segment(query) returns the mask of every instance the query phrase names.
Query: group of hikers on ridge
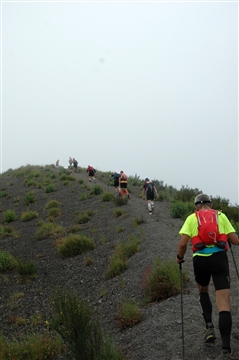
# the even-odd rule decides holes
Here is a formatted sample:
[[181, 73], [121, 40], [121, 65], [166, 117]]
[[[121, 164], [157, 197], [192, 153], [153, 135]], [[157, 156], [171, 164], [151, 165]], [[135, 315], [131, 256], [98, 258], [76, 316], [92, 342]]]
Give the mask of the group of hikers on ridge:
[[[142, 199], [144, 200], [146, 194], [146, 198], [148, 205], [149, 215], [151, 215], [154, 210], [154, 196], [158, 197], [157, 189], [156, 188], [153, 182], [148, 179], [150, 178], [145, 178], [145, 182], [143, 186], [142, 195]], [[114, 186], [116, 195], [124, 197], [125, 193], [129, 199], [130, 197], [129, 192], [127, 188], [127, 175], [123, 172], [125, 171], [121, 170], [120, 173], [115, 172], [112, 174], [108, 176], [113, 177], [114, 181]]]
[[[225, 214], [220, 211], [213, 209], [211, 197], [205, 194], [199, 194], [194, 198], [195, 212], [187, 217], [179, 232], [181, 238], [178, 244], [177, 249], [176, 261], [181, 268], [189, 241], [192, 247], [194, 276], [197, 286], [199, 294], [199, 302], [200, 308], [205, 324], [204, 344], [214, 344], [216, 340], [216, 334], [212, 317], [212, 304], [209, 293], [209, 285], [211, 278], [215, 292], [216, 304], [218, 312], [218, 325], [221, 341], [221, 355], [216, 359], [225, 360], [239, 360], [239, 357], [234, 354], [231, 348], [232, 318], [230, 307], [230, 276], [227, 252], [229, 247], [233, 245], [239, 245], [239, 239], [233, 226]], [[152, 215], [154, 208], [154, 199], [159, 197], [154, 183], [149, 178], [145, 178], [142, 190], [142, 199], [147, 201], [149, 215]], [[115, 192], [117, 196], [125, 196], [130, 197], [127, 187], [128, 180], [126, 175], [122, 169], [119, 173], [115, 172], [109, 175], [114, 181]], [[95, 181], [95, 169], [89, 165], [86, 170], [89, 177], [89, 181]]]

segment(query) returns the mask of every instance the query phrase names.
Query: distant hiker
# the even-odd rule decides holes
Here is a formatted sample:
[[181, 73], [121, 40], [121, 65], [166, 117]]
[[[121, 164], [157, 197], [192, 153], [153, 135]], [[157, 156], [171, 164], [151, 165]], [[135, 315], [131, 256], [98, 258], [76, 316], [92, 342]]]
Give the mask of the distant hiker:
[[71, 166], [73, 162], [73, 160], [70, 156], [69, 158], [69, 165]]
[[207, 194], [198, 194], [194, 201], [196, 212], [188, 216], [179, 233], [182, 236], [178, 245], [177, 263], [182, 262], [187, 248], [188, 241], [191, 239], [193, 255], [193, 263], [195, 278], [199, 291], [199, 300], [206, 327], [206, 332], [204, 338], [204, 343], [213, 343], [216, 339], [212, 317], [212, 304], [209, 295], [209, 284], [212, 277], [216, 296], [216, 302], [219, 314], [219, 328], [222, 344], [222, 354], [220, 359], [238, 359], [232, 354], [231, 345], [231, 336], [232, 320], [229, 301], [230, 295], [230, 288], [229, 269], [227, 253], [228, 245], [228, 241], [235, 245], [239, 245], [239, 240], [232, 225], [226, 216], [220, 211], [213, 210], [211, 199]]
[[116, 194], [119, 195], [120, 193], [119, 182], [120, 174], [116, 172], [115, 172], [112, 174], [108, 176], [113, 177], [114, 181], [114, 186]]
[[150, 178], [145, 178], [145, 182], [143, 186], [142, 194], [142, 198], [144, 201], [145, 197], [145, 193], [146, 194], [146, 198], [148, 203], [148, 206], [149, 214], [152, 215], [152, 213], [154, 210], [154, 196], [158, 197], [158, 195], [157, 191], [153, 182], [148, 179]]
[[95, 180], [93, 181], [96, 182], [95, 175], [96, 171], [93, 166], [88, 165], [87, 170], [86, 170], [88, 174], [89, 180], [91, 183], [91, 180]]
[[127, 188], [127, 181], [128, 183], [127, 177], [123, 170], [121, 170], [120, 173], [119, 184], [121, 196], [124, 197], [124, 193], [126, 193], [126, 194], [129, 199], [129, 192]]
[[76, 174], [78, 164], [77, 160], [74, 158], [72, 160], [73, 166], [73, 170]]
[[59, 160], [57, 160], [56, 162], [56, 166], [58, 169], [59, 165]]

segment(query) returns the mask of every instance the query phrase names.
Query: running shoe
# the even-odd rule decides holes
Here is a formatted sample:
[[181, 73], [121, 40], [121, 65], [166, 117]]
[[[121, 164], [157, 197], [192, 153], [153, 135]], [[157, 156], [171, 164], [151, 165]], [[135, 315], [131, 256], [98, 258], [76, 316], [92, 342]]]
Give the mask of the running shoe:
[[204, 338], [204, 341], [206, 344], [214, 342], [216, 339], [215, 333], [213, 325], [209, 325], [207, 329], [206, 330]]
[[152, 215], [152, 211], [149, 211], [149, 215]]
[[234, 356], [232, 350], [231, 353], [227, 350], [222, 350], [222, 355], [220, 359], [223, 360], [231, 360], [229, 359], [233, 360], [237, 360], [239, 359]]

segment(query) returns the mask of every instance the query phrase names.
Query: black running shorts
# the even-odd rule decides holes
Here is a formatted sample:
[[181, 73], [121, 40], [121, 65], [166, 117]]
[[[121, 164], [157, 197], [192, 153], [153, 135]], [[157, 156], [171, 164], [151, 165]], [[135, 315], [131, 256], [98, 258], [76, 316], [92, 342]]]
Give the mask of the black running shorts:
[[94, 176], [94, 170], [89, 170], [89, 176], [92, 177]]
[[122, 189], [126, 189], [127, 187], [127, 183], [125, 182], [122, 183], [121, 181], [120, 186]]
[[114, 187], [119, 187], [119, 179], [115, 179], [114, 182]]
[[215, 290], [230, 289], [229, 267], [227, 254], [225, 251], [223, 251], [212, 254], [211, 256], [193, 256], [193, 262], [195, 279], [198, 284], [202, 286], [207, 286], [212, 278], [214, 284]]
[[149, 202], [149, 200], [153, 201], [154, 199], [154, 192], [151, 192], [147, 191], [146, 193], [146, 197]]

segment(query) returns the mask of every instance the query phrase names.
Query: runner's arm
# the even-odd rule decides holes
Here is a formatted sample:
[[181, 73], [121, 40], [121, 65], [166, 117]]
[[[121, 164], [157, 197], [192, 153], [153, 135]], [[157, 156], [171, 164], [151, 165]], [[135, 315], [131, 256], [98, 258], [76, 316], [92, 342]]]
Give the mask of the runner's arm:
[[184, 234], [183, 234], [179, 242], [178, 247], [178, 251], [176, 260], [178, 264], [179, 263], [183, 260], [183, 259], [187, 249], [187, 245], [190, 238], [188, 235]]
[[239, 241], [238, 237], [236, 233], [233, 232], [228, 234], [227, 235], [231, 243], [235, 245], [239, 245]]
[[154, 185], [154, 192], [157, 198], [158, 198], [158, 195], [156, 187]]

